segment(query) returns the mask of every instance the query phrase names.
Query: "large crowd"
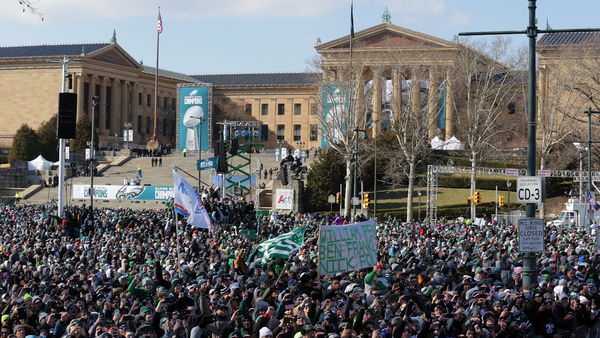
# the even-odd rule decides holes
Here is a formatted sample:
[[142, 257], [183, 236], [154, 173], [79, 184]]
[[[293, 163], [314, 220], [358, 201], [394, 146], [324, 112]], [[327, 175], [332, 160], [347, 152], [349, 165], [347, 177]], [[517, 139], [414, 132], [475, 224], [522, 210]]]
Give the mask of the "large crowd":
[[[318, 226], [344, 220], [316, 214], [276, 213], [261, 218], [261, 225], [247, 217], [252, 211], [243, 207], [244, 220], [230, 227], [224, 218], [214, 231], [189, 228], [183, 219], [175, 225], [171, 210], [88, 209], [83, 206], [66, 208], [65, 219], [59, 219], [43, 206], [0, 205], [1, 338], [117, 337], [122, 338], [190, 337], [195, 338], [301, 338], [499, 337], [596, 337], [600, 261], [595, 253], [595, 233], [589, 229], [547, 228], [545, 250], [537, 258], [539, 277], [526, 293], [522, 286], [523, 254], [518, 251], [516, 226], [500, 224], [480, 225], [456, 223], [429, 225], [422, 223], [403, 223], [395, 219], [379, 220], [377, 224], [378, 264], [370, 268], [323, 276], [318, 275]], [[260, 241], [278, 236], [300, 226], [306, 226], [303, 245], [286, 259], [249, 259]], [[256, 240], [241, 233], [245, 230], [257, 230]]]

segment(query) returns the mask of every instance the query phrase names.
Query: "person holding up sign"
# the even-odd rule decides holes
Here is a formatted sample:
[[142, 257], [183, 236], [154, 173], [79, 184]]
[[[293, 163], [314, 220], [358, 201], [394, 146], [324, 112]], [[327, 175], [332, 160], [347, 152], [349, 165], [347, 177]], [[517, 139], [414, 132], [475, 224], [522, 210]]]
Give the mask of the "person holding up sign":
[[380, 261], [373, 269], [373, 271], [368, 274], [365, 279], [365, 290], [366, 294], [371, 295], [371, 289], [375, 288], [378, 290], [386, 290], [388, 284], [386, 278], [382, 275], [384, 268]]

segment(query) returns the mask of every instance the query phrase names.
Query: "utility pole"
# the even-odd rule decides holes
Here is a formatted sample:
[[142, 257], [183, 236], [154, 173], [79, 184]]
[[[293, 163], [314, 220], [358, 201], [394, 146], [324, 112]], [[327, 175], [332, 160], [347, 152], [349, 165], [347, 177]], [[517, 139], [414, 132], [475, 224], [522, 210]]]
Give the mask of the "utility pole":
[[91, 220], [94, 221], [94, 209], [93, 205], [94, 195], [94, 185], [93, 181], [94, 175], [94, 169], [95, 165], [94, 161], [95, 157], [94, 145], [95, 131], [95, 118], [97, 111], [99, 103], [99, 96], [94, 96], [93, 99], [92, 122], [92, 128], [90, 146], [90, 210]]
[[[526, 34], [529, 40], [529, 59], [528, 104], [528, 137], [527, 160], [527, 176], [536, 176], [536, 125], [537, 121], [536, 94], [537, 85], [536, 78], [536, 40], [539, 33], [574, 32], [581, 32], [600, 31], [600, 29], [563, 29], [541, 30], [537, 29], [536, 8], [536, 0], [528, 0], [529, 18], [529, 22], [526, 30], [522, 31], [471, 32], [467, 33], [459, 33], [459, 36], [490, 35]], [[536, 255], [532, 252], [528, 252], [524, 254], [523, 269], [523, 285], [526, 292], [530, 285], [537, 282], [537, 276]], [[527, 219], [535, 219], [535, 213], [536, 207], [535, 203], [526, 203], [526, 215]]]

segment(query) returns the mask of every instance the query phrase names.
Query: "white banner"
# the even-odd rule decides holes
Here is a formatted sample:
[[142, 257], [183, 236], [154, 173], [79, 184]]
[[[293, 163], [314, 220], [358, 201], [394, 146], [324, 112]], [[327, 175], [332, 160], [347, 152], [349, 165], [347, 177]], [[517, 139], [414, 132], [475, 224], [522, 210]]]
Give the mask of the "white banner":
[[128, 130], [124, 130], [123, 133], [123, 141], [126, 142], [128, 141]]
[[377, 254], [376, 229], [375, 220], [369, 220], [369, 221], [347, 225], [329, 226], [321, 226], [318, 245], [319, 253], [319, 275], [331, 275], [344, 272], [373, 267], [377, 264]]
[[128, 130], [129, 134], [128, 141], [131, 142], [134, 140], [133, 135], [133, 129], [130, 129]]
[[276, 192], [276, 209], [281, 210], [293, 210], [294, 202], [294, 190], [292, 189], [277, 189]]

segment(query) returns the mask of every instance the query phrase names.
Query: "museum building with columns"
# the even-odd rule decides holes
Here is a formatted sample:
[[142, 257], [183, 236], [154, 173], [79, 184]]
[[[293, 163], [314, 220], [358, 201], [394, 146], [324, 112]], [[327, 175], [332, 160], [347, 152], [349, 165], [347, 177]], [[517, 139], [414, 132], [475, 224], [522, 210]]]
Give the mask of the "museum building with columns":
[[[35, 129], [58, 111], [58, 95], [61, 91], [63, 78], [61, 60], [66, 57], [71, 62], [68, 66], [69, 83], [68, 92], [77, 93], [77, 119], [86, 114], [91, 120], [93, 105], [92, 100], [93, 96], [99, 96], [99, 103], [95, 117], [95, 124], [99, 135], [100, 147], [123, 147], [123, 130], [132, 129], [134, 138], [128, 144], [143, 146], [153, 137], [155, 87], [156, 68], [145, 66], [133, 58], [116, 42], [106, 43], [74, 44], [0, 47], [0, 85], [2, 89], [0, 100], [2, 115], [0, 126], [0, 148], [9, 148], [15, 131], [24, 123]], [[170, 135], [174, 136], [176, 113], [177, 83], [192, 83], [197, 81], [182, 74], [159, 70], [157, 110], [157, 135], [162, 143], [172, 143]]]

